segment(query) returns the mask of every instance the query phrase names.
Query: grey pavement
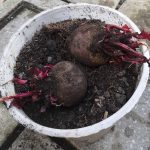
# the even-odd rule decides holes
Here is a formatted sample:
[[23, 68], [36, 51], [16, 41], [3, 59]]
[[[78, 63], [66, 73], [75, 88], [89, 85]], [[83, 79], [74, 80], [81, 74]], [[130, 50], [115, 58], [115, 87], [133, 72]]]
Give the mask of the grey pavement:
[[18, 136], [18, 137], [9, 149], [10, 150], [62, 150], [62, 148], [52, 141], [49, 137], [43, 136], [30, 130], [26, 129]]
[[6, 107], [2, 104], [0, 104], [0, 146], [1, 146], [8, 136], [10, 134], [11, 134], [15, 127], [16, 127], [17, 123], [9, 114], [7, 111]]
[[[92, 144], [88, 145], [82, 142], [77, 142], [74, 140], [69, 140], [69, 142], [76, 146], [79, 150], [150, 150], [150, 99], [149, 101], [150, 93], [150, 82], [149, 82], [146, 89], [141, 98], [139, 102], [133, 110], [127, 115], [118, 122], [115, 125], [111, 131], [96, 142]], [[9, 150], [31, 150], [29, 149], [38, 150], [42, 149], [46, 150], [48, 149], [53, 150], [58, 149], [62, 149], [48, 137], [33, 132], [25, 129], [17, 138], [13, 143]], [[139, 27], [144, 27], [145, 29], [150, 31], [150, 0], [127, 0], [120, 6], [119, 11], [122, 12], [132, 19]], [[25, 6], [26, 7], [22, 7], [21, 11], [11, 19], [9, 23], [4, 26], [0, 31], [0, 57], [2, 54], [4, 49], [13, 33], [26, 21], [38, 13], [34, 11]], [[118, 6], [119, 0], [74, 0], [24, 0], [27, 2], [42, 9], [46, 9], [51, 8], [55, 6], [67, 4], [67, 2], [73, 3], [84, 2], [105, 5], [115, 8]], [[0, 121], [1, 119], [0, 128], [0, 150], [1, 150], [1, 145], [6, 142], [8, 137], [13, 131], [18, 124], [9, 114], [7, 110], [3, 104], [0, 104]], [[10, 12], [23, 1], [21, 0], [6, 0], [4, 3], [0, 4], [0, 20]]]
[[20, 0], [10, 0], [8, 1], [3, 2], [5, 3], [0, 3], [0, 19], [4, 17], [7, 13], [8, 15], [8, 11], [9, 13], [19, 2], [20, 4]]

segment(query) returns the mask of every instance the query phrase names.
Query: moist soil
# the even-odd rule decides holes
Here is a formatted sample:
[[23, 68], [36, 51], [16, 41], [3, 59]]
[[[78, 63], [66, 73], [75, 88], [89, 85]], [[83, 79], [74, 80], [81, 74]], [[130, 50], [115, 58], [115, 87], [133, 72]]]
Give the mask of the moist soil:
[[[68, 20], [54, 24], [51, 24], [42, 28], [40, 32], [36, 33], [30, 42], [25, 45], [17, 59], [17, 61], [14, 73], [15, 76], [25, 79], [29, 79], [28, 68], [35, 66], [39, 67], [48, 63], [55, 64], [58, 62], [66, 60], [74, 63], [78, 65], [86, 75], [88, 82], [88, 86], [86, 94], [82, 101], [77, 105], [71, 107], [55, 106], [49, 105], [45, 112], [41, 112], [41, 109], [45, 102], [45, 98], [44, 96], [40, 96], [38, 101], [34, 102], [30, 102], [32, 101], [30, 97], [24, 98], [24, 102], [23, 109], [28, 116], [36, 122], [40, 124], [48, 127], [64, 129], [71, 129], [83, 127], [91, 125], [97, 123], [101, 121], [105, 118], [110, 116], [120, 109], [128, 100], [132, 95], [135, 89], [137, 79], [140, 67], [136, 65], [131, 65], [127, 63], [108, 63], [104, 65], [97, 67], [89, 67], [85, 65], [81, 64], [72, 57], [67, 48], [69, 35], [81, 24], [84, 23], [89, 22], [101, 24], [101, 22], [97, 20], [89, 20], [83, 19], [81, 20]], [[47, 79], [46, 81], [40, 81], [36, 83], [37, 88], [39, 88], [45, 91], [45, 95], [47, 94], [49, 88], [52, 88], [51, 83], [51, 79]], [[27, 86], [23, 86], [15, 85], [16, 93], [24, 92], [30, 90]]]

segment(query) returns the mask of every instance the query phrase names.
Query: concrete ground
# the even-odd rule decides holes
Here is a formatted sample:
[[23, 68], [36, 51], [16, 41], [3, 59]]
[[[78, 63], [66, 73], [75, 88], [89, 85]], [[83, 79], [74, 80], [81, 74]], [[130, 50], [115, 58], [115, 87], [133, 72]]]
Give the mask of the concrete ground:
[[[92, 144], [89, 144], [73, 140], [65, 139], [52, 138], [35, 133], [21, 126], [9, 115], [7, 110], [3, 104], [0, 104], [0, 150], [7, 150], [5, 149], [14, 150], [59, 150], [63, 149], [68, 150], [72, 150], [76, 149], [83, 150], [150, 150], [150, 99], [149, 101], [150, 93], [150, 82], [149, 82], [146, 89], [141, 98], [139, 102], [133, 110], [127, 115], [118, 122], [115, 125], [109, 133], [101, 138], [96, 142]], [[2, 54], [4, 49], [13, 33], [26, 21], [38, 13], [46, 9], [54, 7], [60, 5], [64, 5], [70, 3], [84, 2], [105, 5], [109, 6], [116, 9], [125, 14], [133, 20], [139, 27], [143, 27], [150, 31], [150, 0], [86, 0], [23, 0], [0, 0], [0, 57]]]

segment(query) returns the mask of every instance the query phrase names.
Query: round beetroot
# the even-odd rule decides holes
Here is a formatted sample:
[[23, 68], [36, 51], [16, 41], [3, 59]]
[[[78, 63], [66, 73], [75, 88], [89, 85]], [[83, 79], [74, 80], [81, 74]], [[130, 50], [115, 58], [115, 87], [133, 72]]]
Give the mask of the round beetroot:
[[86, 78], [84, 74], [77, 65], [74, 64], [68, 61], [64, 61], [57, 63], [53, 68], [51, 74], [52, 72], [53, 86], [53, 91], [54, 95], [57, 99], [57, 103], [68, 107], [76, 104], [80, 102], [84, 96], [86, 92], [87, 86], [87, 82]]
[[108, 60], [107, 56], [104, 53], [99, 46], [99, 44], [104, 38], [104, 34], [102, 29], [100, 25], [91, 23], [86, 23], [79, 26], [79, 27], [72, 32], [70, 39], [69, 45], [69, 49], [71, 53], [76, 59], [85, 64], [91, 66], [98, 66], [98, 65], [106, 63]]

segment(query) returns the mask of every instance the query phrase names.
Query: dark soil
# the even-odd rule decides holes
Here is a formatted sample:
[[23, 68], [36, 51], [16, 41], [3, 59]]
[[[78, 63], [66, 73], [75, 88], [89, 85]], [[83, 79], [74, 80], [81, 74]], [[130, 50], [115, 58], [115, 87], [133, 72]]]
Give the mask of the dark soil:
[[[98, 122], [104, 119], [104, 114], [108, 111], [108, 116], [112, 115], [122, 107], [132, 95], [135, 88], [136, 83], [139, 70], [139, 67], [125, 63], [113, 64], [106, 64], [95, 68], [91, 68], [81, 64], [74, 59], [70, 54], [67, 48], [68, 38], [72, 31], [78, 27], [81, 23], [88, 22], [93, 22], [101, 24], [101, 21], [95, 20], [89, 21], [84, 19], [82, 20], [68, 20], [63, 22], [55, 23], [43, 28], [40, 32], [36, 33], [31, 42], [26, 44], [22, 50], [18, 58], [15, 71], [15, 76], [25, 79], [30, 77], [27, 70], [30, 66], [37, 66], [39, 67], [48, 63], [55, 64], [63, 60], [71, 61], [79, 66], [85, 73], [87, 77], [88, 81], [88, 89], [86, 95], [80, 104], [68, 108], [64, 107], [50, 106], [45, 112], [41, 113], [40, 110], [43, 105], [45, 101], [45, 97], [40, 97], [38, 101], [34, 103], [30, 102], [30, 98], [26, 98], [27, 102], [23, 107], [23, 109], [28, 116], [36, 122], [42, 125], [54, 128], [69, 129], [78, 128], [88, 126]], [[40, 81], [36, 88], [41, 88], [45, 90], [45, 95], [49, 88], [52, 88], [50, 84], [51, 82], [49, 78], [45, 81]], [[15, 85], [16, 93], [24, 92], [25, 91], [30, 90], [28, 87]]]

